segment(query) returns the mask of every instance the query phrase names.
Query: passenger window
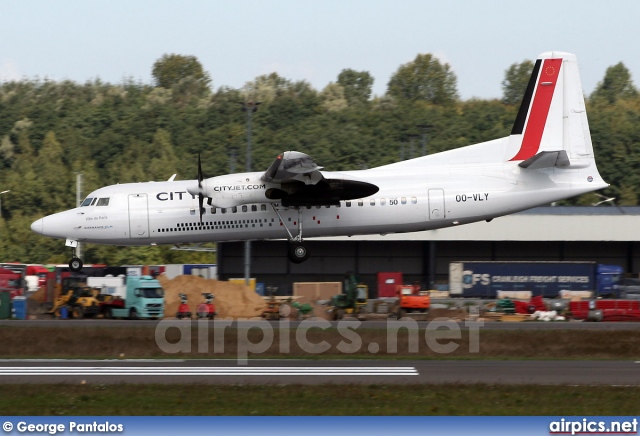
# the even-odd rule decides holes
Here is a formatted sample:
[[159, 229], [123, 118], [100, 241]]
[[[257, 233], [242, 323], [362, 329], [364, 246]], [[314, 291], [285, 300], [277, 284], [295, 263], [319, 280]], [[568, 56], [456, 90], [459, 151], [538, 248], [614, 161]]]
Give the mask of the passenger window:
[[82, 207], [86, 206], [90, 206], [92, 201], [93, 201], [93, 198], [86, 198], [81, 205]]
[[370, 202], [370, 204], [371, 206], [375, 206], [375, 199], [371, 199]]
[[261, 211], [266, 211], [267, 209], [266, 204], [261, 204]]
[[358, 202], [358, 206], [363, 206], [363, 200], [359, 200]]
[[349, 201], [344, 202], [346, 203], [346, 207], [351, 207], [351, 202]]
[[258, 211], [257, 210], [257, 206], [256, 205], [252, 205], [251, 207], [251, 211], [254, 212]]
[[417, 199], [414, 195], [412, 198], [411, 196], [411, 200], [412, 204], [416, 204], [417, 203]]
[[211, 214], [216, 214], [216, 208], [212, 207], [211, 210]]
[[401, 204], [405, 205], [407, 202], [406, 197], [402, 197], [401, 200]]
[[386, 199], [384, 198], [383, 197], [380, 201], [380, 205], [383, 206], [386, 204]]
[[248, 211], [248, 207], [245, 205], [243, 205], [242, 208], [242, 212], [246, 212]]
[[227, 210], [226, 208], [221, 208], [221, 213], [226, 214]]
[[109, 204], [109, 198], [100, 198], [97, 203], [97, 206], [108, 206]]
[[232, 213], [237, 213], [237, 206], [233, 206], [232, 209]]

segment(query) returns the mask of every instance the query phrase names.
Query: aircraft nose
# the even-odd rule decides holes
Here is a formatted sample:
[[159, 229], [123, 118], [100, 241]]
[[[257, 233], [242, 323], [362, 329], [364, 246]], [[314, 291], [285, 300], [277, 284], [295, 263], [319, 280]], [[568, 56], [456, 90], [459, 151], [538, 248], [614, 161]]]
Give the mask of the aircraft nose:
[[35, 221], [31, 224], [31, 230], [36, 233], [41, 234], [43, 234], [44, 222], [44, 218], [42, 218]]

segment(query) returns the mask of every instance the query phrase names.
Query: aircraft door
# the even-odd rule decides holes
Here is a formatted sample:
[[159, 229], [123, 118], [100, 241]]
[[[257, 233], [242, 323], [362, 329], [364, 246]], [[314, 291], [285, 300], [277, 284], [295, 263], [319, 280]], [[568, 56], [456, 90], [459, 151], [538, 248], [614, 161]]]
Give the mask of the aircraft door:
[[130, 227], [130, 238], [149, 238], [149, 220], [148, 211], [147, 194], [130, 194], [128, 197], [129, 215]]
[[444, 193], [444, 189], [428, 189], [429, 217], [430, 220], [437, 220], [444, 219], [446, 214], [445, 215]]

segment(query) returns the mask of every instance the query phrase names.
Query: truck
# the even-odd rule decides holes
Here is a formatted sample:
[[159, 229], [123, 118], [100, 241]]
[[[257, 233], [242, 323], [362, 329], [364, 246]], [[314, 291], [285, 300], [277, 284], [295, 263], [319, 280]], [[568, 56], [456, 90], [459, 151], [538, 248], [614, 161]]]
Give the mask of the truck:
[[0, 291], [9, 293], [11, 298], [24, 295], [24, 283], [23, 276], [19, 273], [9, 269], [0, 267]]
[[164, 318], [164, 290], [158, 280], [155, 279], [150, 276], [130, 276], [126, 278], [126, 288], [123, 296], [114, 293], [113, 297], [105, 299], [102, 303], [102, 312], [105, 318], [151, 319]]
[[614, 285], [620, 281], [623, 270], [620, 265], [605, 265], [594, 262], [583, 262], [559, 261], [555, 262], [483, 261], [459, 261], [449, 263], [449, 292], [452, 297], [496, 298], [499, 291], [529, 291], [532, 296], [541, 296], [545, 298], [557, 298], [562, 291], [588, 291], [593, 293], [593, 297], [616, 297]]

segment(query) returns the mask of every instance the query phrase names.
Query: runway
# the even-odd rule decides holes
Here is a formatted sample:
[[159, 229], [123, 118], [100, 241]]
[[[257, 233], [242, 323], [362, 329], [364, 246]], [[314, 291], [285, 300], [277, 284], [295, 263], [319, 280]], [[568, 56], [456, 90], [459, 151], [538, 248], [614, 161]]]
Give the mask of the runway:
[[[624, 331], [640, 330], [640, 322], [502, 322], [484, 321], [480, 327], [484, 330], [521, 330], [525, 331], [540, 330], [557, 330]], [[159, 322], [177, 322], [181, 324], [191, 322], [186, 320], [168, 319], [162, 320], [116, 320], [94, 319], [70, 320], [47, 319], [31, 320], [0, 320], [0, 326], [23, 327], [40, 327], [44, 328], [59, 327], [79, 328], [84, 326], [89, 327], [97, 327], [114, 328], [121, 327], [148, 328], [155, 328]], [[210, 321], [206, 320], [191, 320], [192, 326], [197, 327], [200, 323], [204, 323], [211, 327], [215, 327], [217, 323], [222, 323], [229, 328], [241, 328], [248, 325], [255, 325], [256, 321], [268, 323], [275, 329], [280, 328], [295, 328], [301, 325], [308, 327], [315, 325], [321, 328], [340, 326], [338, 321], [315, 320], [297, 321], [284, 320], [276, 321], [270, 321], [259, 319], [248, 321], [234, 321], [228, 324], [223, 320]], [[402, 322], [394, 319], [384, 320], [359, 321], [346, 319], [341, 322], [359, 322], [359, 329], [381, 329]], [[461, 330], [467, 329], [468, 325], [463, 321], [449, 320], [444, 323], [457, 324]], [[429, 321], [419, 321], [415, 323], [420, 329], [429, 326]]]
[[0, 384], [79, 383], [106, 384], [110, 383], [197, 384], [239, 384], [243, 385], [286, 384], [445, 384], [496, 384], [581, 385], [640, 386], [640, 361], [562, 361], [536, 360], [525, 361], [507, 360], [321, 360], [278, 360], [274, 359], [250, 360], [247, 365], [239, 365], [233, 360], [155, 360], [151, 359], [131, 360], [18, 360], [9, 359], [0, 361]]

